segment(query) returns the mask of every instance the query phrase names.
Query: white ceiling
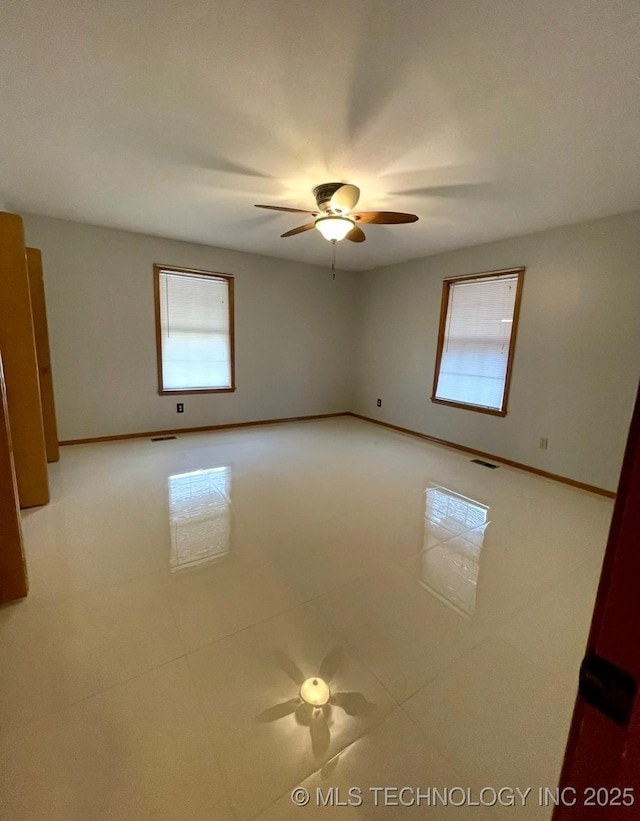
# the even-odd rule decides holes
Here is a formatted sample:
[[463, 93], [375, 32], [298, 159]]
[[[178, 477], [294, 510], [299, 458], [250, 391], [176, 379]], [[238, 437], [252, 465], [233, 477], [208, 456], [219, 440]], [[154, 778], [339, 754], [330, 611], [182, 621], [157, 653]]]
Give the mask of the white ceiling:
[[252, 208], [256, 202], [313, 208], [311, 188], [322, 181], [345, 180], [361, 186], [361, 210], [388, 209], [418, 213], [418, 224], [366, 227], [368, 241], [360, 246], [345, 241], [338, 246], [338, 267], [364, 269], [553, 226], [640, 208], [640, 2], [633, 0], [290, 0], [4, 0], [0, 28], [0, 198], [6, 207], [302, 261], [327, 264], [331, 248], [316, 230], [282, 240], [279, 234], [307, 220]]

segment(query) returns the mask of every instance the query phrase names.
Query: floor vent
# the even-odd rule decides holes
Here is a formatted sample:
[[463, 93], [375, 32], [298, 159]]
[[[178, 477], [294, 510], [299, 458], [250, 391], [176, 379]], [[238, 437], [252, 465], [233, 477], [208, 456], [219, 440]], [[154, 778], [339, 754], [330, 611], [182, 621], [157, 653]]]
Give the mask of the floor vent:
[[471, 462], [475, 463], [488, 468], [491, 469], [496, 469], [500, 466], [480, 459], [472, 459]]
[[168, 435], [170, 436], [163, 436], [151, 438], [152, 443], [153, 442], [164, 441], [177, 439], [177, 437], [173, 435]]

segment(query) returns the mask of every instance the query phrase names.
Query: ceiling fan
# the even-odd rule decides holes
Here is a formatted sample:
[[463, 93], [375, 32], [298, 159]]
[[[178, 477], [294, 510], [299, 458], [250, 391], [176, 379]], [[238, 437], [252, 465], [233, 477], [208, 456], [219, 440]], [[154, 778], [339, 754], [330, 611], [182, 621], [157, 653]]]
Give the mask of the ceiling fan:
[[315, 218], [314, 221], [285, 232], [280, 236], [287, 237], [302, 233], [315, 227], [328, 240], [334, 243], [345, 238], [354, 242], [363, 242], [367, 238], [359, 225], [366, 224], [398, 224], [418, 221], [418, 216], [413, 214], [385, 211], [361, 212], [353, 213], [361, 192], [356, 185], [337, 182], [320, 184], [313, 189], [317, 210], [309, 211], [295, 208], [267, 205], [256, 205], [256, 207], [279, 211], [308, 214]]

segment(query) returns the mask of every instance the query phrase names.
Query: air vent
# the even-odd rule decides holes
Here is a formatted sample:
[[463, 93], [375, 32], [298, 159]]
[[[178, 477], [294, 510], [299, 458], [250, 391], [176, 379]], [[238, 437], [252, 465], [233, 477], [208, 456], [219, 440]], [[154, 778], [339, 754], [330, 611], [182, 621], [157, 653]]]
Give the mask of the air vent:
[[154, 442], [162, 441], [173, 440], [177, 439], [177, 437], [173, 435], [168, 435], [170, 436], [164, 436], [151, 438], [151, 441]]
[[492, 469], [496, 469], [500, 466], [495, 464], [484, 461], [480, 459], [472, 459], [471, 462], [475, 463], [487, 468]]

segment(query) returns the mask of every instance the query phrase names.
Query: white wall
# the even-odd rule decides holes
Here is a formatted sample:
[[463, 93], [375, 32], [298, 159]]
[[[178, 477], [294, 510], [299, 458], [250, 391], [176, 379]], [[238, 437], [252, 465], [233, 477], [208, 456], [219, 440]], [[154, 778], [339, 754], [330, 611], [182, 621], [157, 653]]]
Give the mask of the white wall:
[[[371, 271], [359, 278], [359, 336], [355, 363], [356, 383], [354, 408], [356, 412], [600, 487], [615, 490], [640, 372], [640, 211], [452, 252]], [[434, 404], [430, 402], [443, 278], [517, 266], [527, 266], [507, 417], [502, 418]], [[549, 450], [538, 449], [539, 437], [549, 437]], [[378, 396], [384, 401], [381, 410], [375, 406]]]
[[[338, 273], [334, 282], [329, 269], [32, 215], [24, 215], [27, 244], [42, 250], [52, 353], [52, 362], [60, 440], [344, 411], [351, 406], [351, 354], [354, 347], [353, 325], [355, 274]], [[235, 278], [236, 372], [236, 393], [176, 396], [158, 396], [152, 264], [156, 263], [231, 273]], [[176, 415], [176, 402], [185, 404], [185, 414]]]

